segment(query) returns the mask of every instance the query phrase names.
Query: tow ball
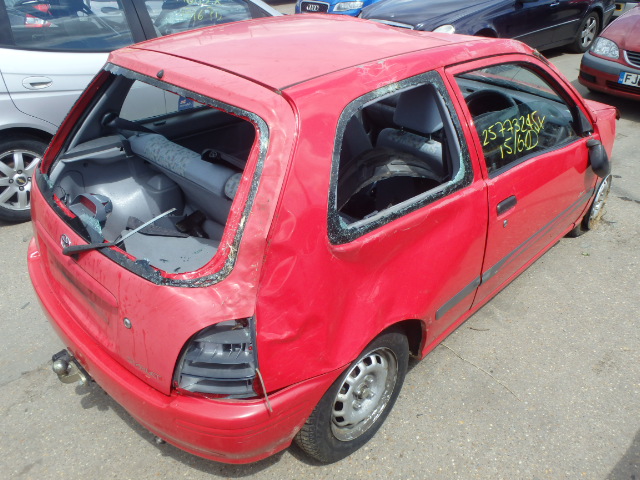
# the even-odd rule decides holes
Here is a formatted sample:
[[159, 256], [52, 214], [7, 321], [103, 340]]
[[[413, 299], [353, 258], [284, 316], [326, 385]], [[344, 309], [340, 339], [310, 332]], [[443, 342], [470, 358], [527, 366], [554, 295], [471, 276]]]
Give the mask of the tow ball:
[[92, 380], [90, 376], [72, 355], [65, 349], [52, 356], [52, 369], [57, 375], [59, 380], [64, 383], [72, 383], [79, 382], [83, 385], [87, 385]]

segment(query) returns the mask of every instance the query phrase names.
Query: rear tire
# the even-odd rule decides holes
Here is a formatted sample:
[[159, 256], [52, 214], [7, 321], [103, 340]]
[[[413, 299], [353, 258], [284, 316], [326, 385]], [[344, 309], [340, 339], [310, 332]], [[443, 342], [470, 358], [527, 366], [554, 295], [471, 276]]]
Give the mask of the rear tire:
[[587, 51], [593, 43], [600, 31], [600, 20], [599, 15], [595, 12], [590, 12], [581, 24], [576, 37], [570, 47], [572, 51], [579, 53], [583, 53]]
[[30, 220], [31, 189], [36, 170], [47, 147], [46, 143], [34, 137], [23, 136], [0, 142], [0, 220], [8, 222], [24, 222]]
[[408, 341], [405, 335], [398, 331], [390, 331], [380, 335], [366, 347], [362, 353], [324, 395], [307, 421], [295, 438], [296, 443], [310, 456], [323, 463], [332, 463], [342, 459], [359, 449], [373, 437], [384, 421], [393, 406], [402, 386], [407, 369], [409, 353]]

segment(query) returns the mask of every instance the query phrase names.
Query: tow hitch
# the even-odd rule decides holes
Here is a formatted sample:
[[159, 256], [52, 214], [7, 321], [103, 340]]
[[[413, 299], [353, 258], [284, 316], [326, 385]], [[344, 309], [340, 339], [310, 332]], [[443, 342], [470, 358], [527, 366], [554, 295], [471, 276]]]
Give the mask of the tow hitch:
[[71, 354], [65, 349], [52, 356], [52, 369], [57, 375], [60, 381], [64, 383], [70, 383], [79, 382], [83, 385], [87, 385], [92, 380], [90, 376]]

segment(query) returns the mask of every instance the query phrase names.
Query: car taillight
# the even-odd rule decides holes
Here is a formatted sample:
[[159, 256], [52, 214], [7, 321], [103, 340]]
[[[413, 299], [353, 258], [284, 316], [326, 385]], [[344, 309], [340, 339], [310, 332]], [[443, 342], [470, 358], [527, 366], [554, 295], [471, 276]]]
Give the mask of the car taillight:
[[[48, 21], [37, 16], [26, 14], [25, 17], [25, 27], [37, 28], [40, 27], [47, 27], [51, 26], [51, 22]], [[33, 5], [33, 8], [45, 14], [50, 15], [50, 5], [43, 3], [41, 4]]]
[[256, 360], [253, 324], [250, 318], [241, 320], [225, 321], [204, 329], [189, 340], [178, 363], [174, 379], [174, 385], [179, 391], [203, 394], [215, 398], [225, 397], [240, 398], [255, 397], [254, 383], [256, 379]]
[[29, 14], [25, 14], [25, 21], [24, 23], [25, 27], [34, 28], [47, 27], [52, 26], [50, 22], [40, 18], [38, 18]]

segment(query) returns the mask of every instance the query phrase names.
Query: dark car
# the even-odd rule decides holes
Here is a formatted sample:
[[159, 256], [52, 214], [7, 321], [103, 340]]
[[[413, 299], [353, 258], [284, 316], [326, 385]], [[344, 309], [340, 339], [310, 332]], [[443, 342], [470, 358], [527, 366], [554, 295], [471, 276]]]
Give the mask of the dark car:
[[400, 27], [420, 30], [517, 39], [537, 49], [546, 49], [569, 44], [575, 52], [584, 52], [589, 48], [603, 26], [610, 20], [615, 8], [614, 0], [469, 0], [462, 2], [452, 2], [448, 0], [384, 0], [366, 8], [362, 12], [361, 17]]

